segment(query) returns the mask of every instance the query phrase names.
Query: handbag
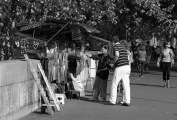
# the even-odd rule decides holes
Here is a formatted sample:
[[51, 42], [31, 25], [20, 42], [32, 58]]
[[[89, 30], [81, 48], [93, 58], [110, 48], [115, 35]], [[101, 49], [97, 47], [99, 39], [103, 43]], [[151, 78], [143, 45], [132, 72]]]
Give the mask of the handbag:
[[175, 66], [174, 65], [175, 59], [174, 61], [174, 56], [170, 53], [169, 52], [171, 59], [171, 67]]
[[171, 58], [171, 67], [175, 66], [174, 65], [174, 60], [175, 59]]
[[[157, 61], [157, 66], [160, 68], [162, 68], [162, 60], [160, 56]], [[158, 65], [159, 62], [159, 67]]]

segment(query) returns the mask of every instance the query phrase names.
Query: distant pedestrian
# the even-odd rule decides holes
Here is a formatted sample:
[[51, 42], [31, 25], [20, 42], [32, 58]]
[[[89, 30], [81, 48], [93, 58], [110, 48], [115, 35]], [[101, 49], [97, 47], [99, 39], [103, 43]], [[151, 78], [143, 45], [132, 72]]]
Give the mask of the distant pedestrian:
[[147, 55], [145, 68], [147, 69], [145, 70], [149, 70], [149, 65], [150, 63], [153, 50], [151, 46], [150, 45], [150, 41], [147, 41], [146, 50]]
[[138, 57], [137, 57], [140, 44], [138, 44], [140, 43], [136, 41], [138, 40], [136, 40], [132, 50], [133, 50], [133, 59], [135, 67], [139, 70], [138, 61]]
[[144, 72], [144, 68], [146, 61], [147, 54], [146, 51], [145, 45], [141, 45], [141, 46], [138, 52], [138, 57], [139, 71], [139, 77], [143, 77]]
[[157, 56], [156, 61], [158, 59], [162, 50], [161, 51], [161, 46], [157, 46], [156, 51], [156, 58]]
[[168, 48], [170, 47], [170, 44], [168, 44], [165, 42], [163, 46], [164, 47], [161, 53], [159, 59], [158, 57], [157, 66], [162, 68], [163, 73], [163, 77], [164, 87], [170, 88], [170, 82], [169, 84], [170, 77], [170, 73], [172, 65], [173, 67], [174, 61], [174, 54], [172, 50], [173, 49]]
[[155, 59], [156, 56], [154, 55], [156, 55], [155, 52], [157, 45], [158, 41], [157, 43], [157, 38], [155, 33], [153, 31], [152, 36], [150, 40], [150, 45], [152, 48], [152, 52], [153, 50], [152, 54], [152, 58]]

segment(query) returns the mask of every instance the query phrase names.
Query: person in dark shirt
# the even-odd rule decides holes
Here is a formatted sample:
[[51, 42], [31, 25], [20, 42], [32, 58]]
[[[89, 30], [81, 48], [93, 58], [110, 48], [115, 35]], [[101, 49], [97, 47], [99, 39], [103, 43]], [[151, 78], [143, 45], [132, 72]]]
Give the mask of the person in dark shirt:
[[153, 50], [151, 46], [150, 45], [150, 41], [147, 41], [146, 49], [147, 57], [145, 67], [147, 71], [149, 68], [149, 63], [150, 63]]
[[[99, 60], [98, 63], [98, 65], [96, 73], [96, 77], [94, 85], [93, 98], [92, 100], [95, 101], [106, 101], [107, 88], [107, 84], [109, 73], [109, 69], [111, 68], [110, 64], [112, 59], [108, 53], [109, 48], [108, 45], [103, 45], [101, 49], [102, 53], [103, 54], [91, 55], [87, 55], [90, 57], [95, 60]], [[101, 99], [99, 99], [98, 100], [99, 94]]]

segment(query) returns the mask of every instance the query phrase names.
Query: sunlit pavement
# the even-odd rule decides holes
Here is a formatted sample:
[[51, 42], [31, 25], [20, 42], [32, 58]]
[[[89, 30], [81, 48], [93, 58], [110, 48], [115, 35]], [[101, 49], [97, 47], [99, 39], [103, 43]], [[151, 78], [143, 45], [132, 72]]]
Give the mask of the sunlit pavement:
[[[162, 72], [157, 68], [156, 67], [155, 63], [152, 63], [152, 64], [149, 71], [145, 71], [144, 77], [140, 78], [136, 70], [133, 69], [131, 75], [131, 103], [130, 107], [126, 107], [117, 105], [113, 106], [109, 105], [105, 105], [105, 103], [101, 102], [92, 102], [88, 99], [92, 97], [90, 92], [86, 92], [86, 96], [80, 100], [66, 100], [66, 104], [62, 106], [61, 105], [61, 110], [60, 112], [56, 112], [54, 116], [52, 117], [48, 114], [40, 114], [40, 110], [38, 110], [19, 120], [177, 120], [177, 75], [175, 70], [176, 68], [176, 65], [171, 74], [172, 76], [170, 82], [171, 88], [164, 88], [163, 85], [162, 76]], [[113, 75], [110, 75], [108, 85], [108, 94], [107, 99], [109, 99], [110, 88], [110, 84], [112, 76]], [[119, 92], [117, 100], [121, 100], [121, 95]]]

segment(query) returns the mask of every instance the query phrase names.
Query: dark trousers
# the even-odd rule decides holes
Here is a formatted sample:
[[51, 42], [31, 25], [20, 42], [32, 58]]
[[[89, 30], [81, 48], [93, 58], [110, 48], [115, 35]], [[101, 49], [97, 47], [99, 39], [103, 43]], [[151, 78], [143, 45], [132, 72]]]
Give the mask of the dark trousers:
[[162, 62], [162, 66], [163, 76], [163, 80], [169, 80], [170, 78], [170, 74], [171, 66], [171, 62]]
[[146, 61], [139, 61], [139, 72], [142, 76], [144, 72], [144, 68]]
[[106, 100], [107, 90], [107, 80], [102, 79], [99, 77], [97, 75], [95, 81], [94, 86], [94, 90], [93, 97], [94, 99], [98, 99], [98, 98], [100, 94], [100, 97], [104, 100]]

